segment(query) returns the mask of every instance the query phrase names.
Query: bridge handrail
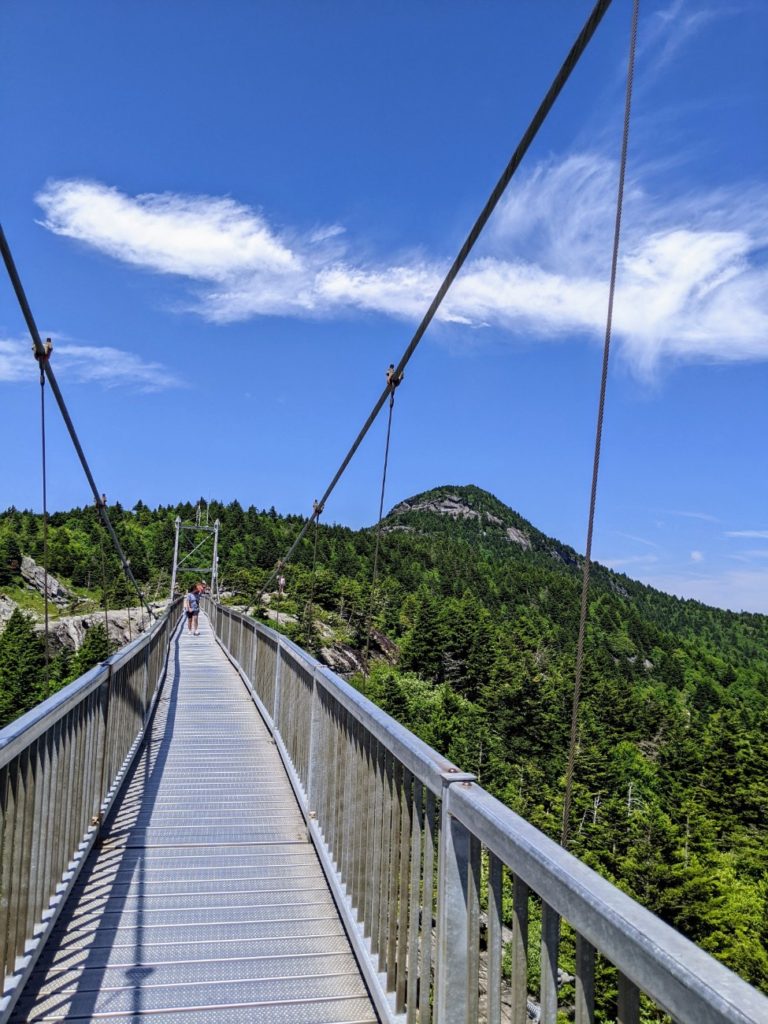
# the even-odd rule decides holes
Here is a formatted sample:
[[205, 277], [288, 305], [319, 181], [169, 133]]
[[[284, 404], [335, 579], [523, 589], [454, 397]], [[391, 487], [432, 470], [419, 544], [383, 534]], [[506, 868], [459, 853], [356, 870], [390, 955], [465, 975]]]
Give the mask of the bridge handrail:
[[[596, 953], [616, 969], [616, 1013], [623, 1024], [640, 1021], [641, 993], [680, 1024], [762, 1024], [768, 1020], [767, 998], [510, 810], [340, 678], [283, 635], [227, 606], [206, 604], [220, 642], [240, 670], [271, 730], [288, 768], [356, 947], [370, 958], [372, 988], [385, 1018], [429, 1022], [433, 1013], [438, 1024], [469, 1024], [484, 1016], [491, 1024], [501, 1022], [502, 989], [513, 1007], [513, 1021], [526, 1020], [529, 958], [528, 921], [532, 895], [541, 901], [541, 975], [538, 1012], [544, 1024], [554, 1024], [558, 1008], [558, 958], [562, 917], [575, 932], [575, 1020], [580, 1024], [594, 1020]], [[510, 979], [504, 967], [503, 895], [513, 896]], [[481, 945], [487, 948], [487, 983], [480, 994]], [[432, 934], [432, 908], [437, 905], [436, 939]], [[485, 936], [481, 936], [481, 906], [486, 916]]]
[[181, 601], [177, 601], [143, 634], [0, 731], [0, 973], [6, 980], [0, 1005], [0, 1021], [7, 1016], [75, 880], [139, 744], [152, 711], [167, 664], [169, 644]]

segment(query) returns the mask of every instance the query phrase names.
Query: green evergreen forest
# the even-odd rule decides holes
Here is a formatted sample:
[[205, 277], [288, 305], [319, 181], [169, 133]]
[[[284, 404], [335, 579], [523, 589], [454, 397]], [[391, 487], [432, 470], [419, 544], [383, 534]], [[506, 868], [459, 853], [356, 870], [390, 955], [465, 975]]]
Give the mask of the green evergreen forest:
[[[559, 836], [571, 710], [582, 562], [577, 552], [542, 534], [487, 492], [471, 486], [435, 488], [398, 505], [383, 522], [377, 586], [371, 590], [375, 532], [325, 524], [309, 530], [286, 574], [285, 596], [270, 595], [268, 614], [261, 604], [262, 586], [306, 520], [268, 510], [211, 502], [208, 515], [221, 521], [220, 576], [229, 600], [262, 615], [280, 613], [278, 627], [323, 659], [350, 651], [366, 669], [351, 678], [366, 695], [481, 782], [484, 787], [556, 840]], [[661, 593], [596, 565], [591, 589], [570, 850], [753, 984], [768, 992], [768, 616], [723, 611]], [[95, 634], [86, 649], [51, 666], [45, 681], [42, 642], [23, 613], [16, 612], [0, 638], [0, 723], [4, 724], [106, 653], [106, 637]], [[108, 510], [136, 574], [150, 599], [167, 597], [176, 516], [194, 522], [194, 503], [151, 509], [139, 502], [131, 511], [112, 504]], [[101, 599], [101, 529], [94, 507], [49, 516], [49, 570], [96, 606]], [[12, 508], [0, 515], [0, 591], [16, 599], [22, 592], [18, 571], [21, 552], [42, 562], [43, 540], [41, 518]], [[129, 603], [130, 593], [105, 542], [107, 591], [111, 608]]]

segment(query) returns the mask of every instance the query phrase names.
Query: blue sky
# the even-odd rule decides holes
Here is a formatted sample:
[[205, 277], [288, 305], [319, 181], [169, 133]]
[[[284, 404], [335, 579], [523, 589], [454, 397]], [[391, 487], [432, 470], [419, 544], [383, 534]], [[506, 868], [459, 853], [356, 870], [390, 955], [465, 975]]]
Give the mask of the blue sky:
[[[305, 513], [327, 484], [410, 336], [592, 5], [563, 0], [366, 4], [346, 2], [60, 2], [6, 3], [0, 12], [2, 180], [0, 214], [41, 330], [55, 339], [54, 365], [100, 487], [126, 505], [168, 503], [203, 495]], [[644, 1], [641, 10], [635, 99], [595, 543], [596, 558], [655, 586], [725, 607], [768, 612], [768, 271], [768, 135], [766, 126], [768, 8], [760, 2]], [[474, 483], [489, 489], [543, 530], [583, 551], [616, 185], [630, 2], [616, 0], [415, 357], [397, 397], [386, 505], [434, 485]], [[4, 421], [0, 506], [40, 507], [38, 384], [21, 318], [7, 282], [0, 284], [0, 397]], [[327, 506], [326, 519], [361, 527], [376, 519], [384, 422], [377, 424]], [[57, 415], [51, 413], [49, 504], [61, 509], [89, 502], [89, 492]]]

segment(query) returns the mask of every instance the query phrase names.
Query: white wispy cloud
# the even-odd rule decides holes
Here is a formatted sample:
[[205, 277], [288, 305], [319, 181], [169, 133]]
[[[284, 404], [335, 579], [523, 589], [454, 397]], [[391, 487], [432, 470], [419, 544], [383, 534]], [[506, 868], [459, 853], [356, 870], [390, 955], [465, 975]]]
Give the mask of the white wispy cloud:
[[657, 563], [659, 561], [658, 556], [649, 554], [647, 555], [636, 555], [616, 558], [602, 559], [597, 559], [603, 566], [613, 569], [623, 568], [627, 566], [648, 565]]
[[671, 510], [666, 510], [666, 514], [672, 515], [685, 518], [690, 518], [708, 522], [716, 523], [720, 520], [715, 516], [708, 513], [697, 511]]
[[171, 194], [152, 194], [128, 197], [116, 189], [94, 181], [70, 180], [50, 183], [36, 198], [46, 213], [45, 226], [56, 233], [83, 241], [112, 257], [162, 273], [178, 274], [200, 280], [225, 281], [234, 273], [263, 270], [298, 270], [295, 254], [274, 233], [259, 214], [228, 198]]
[[743, 538], [764, 539], [768, 539], [768, 530], [742, 530], [738, 531], [726, 531], [725, 536], [732, 538]]
[[734, 12], [724, 4], [708, 7], [698, 2], [694, 4], [687, 0], [674, 0], [667, 7], [653, 12], [647, 20], [639, 51], [645, 67], [652, 71], [658, 71], [670, 63], [679, 50], [697, 33], [717, 18], [730, 15]]
[[704, 561], [704, 556], [702, 552], [698, 550], [692, 550], [690, 553], [690, 560], [695, 563], [699, 563]]
[[614, 535], [615, 535], [642, 545], [656, 549], [660, 549], [661, 545], [657, 542], [632, 534], [627, 533], [620, 531], [613, 531]]
[[[153, 392], [184, 386], [184, 382], [166, 367], [159, 363], [144, 360], [135, 354], [109, 346], [84, 345], [68, 342], [56, 342], [54, 350], [56, 376], [80, 383], [98, 383], [106, 388], [129, 387], [142, 392]], [[28, 341], [12, 338], [0, 338], [0, 382], [14, 383], [26, 380], [37, 380], [38, 371], [31, 352], [31, 346]]]
[[[230, 322], [265, 315], [317, 317], [357, 310], [414, 320], [424, 313], [447, 269], [447, 261], [421, 253], [377, 263], [356, 256], [340, 225], [316, 226], [305, 232], [275, 229], [263, 213], [229, 198], [159, 194], [130, 196], [97, 181], [50, 181], [38, 196], [46, 228], [123, 262], [156, 273], [176, 275], [192, 283], [190, 306], [209, 321]], [[639, 374], [651, 374], [662, 359], [720, 361], [768, 358], [768, 271], [763, 251], [768, 239], [768, 188], [755, 185], [688, 195], [660, 202], [636, 180], [627, 188], [624, 238], [613, 329], [621, 352]], [[539, 164], [517, 182], [498, 208], [487, 236], [456, 282], [437, 316], [447, 323], [506, 330], [530, 338], [551, 338], [573, 333], [599, 338], [604, 331], [607, 299], [607, 268], [614, 211], [616, 168], [613, 161], [588, 153]]]
[[729, 555], [729, 559], [745, 563], [749, 563], [754, 561], [768, 558], [768, 549], [749, 549], [738, 555]]
[[0, 338], [0, 382], [16, 382], [24, 380], [35, 380], [38, 376], [38, 371], [31, 352], [31, 343], [26, 344], [16, 339]]

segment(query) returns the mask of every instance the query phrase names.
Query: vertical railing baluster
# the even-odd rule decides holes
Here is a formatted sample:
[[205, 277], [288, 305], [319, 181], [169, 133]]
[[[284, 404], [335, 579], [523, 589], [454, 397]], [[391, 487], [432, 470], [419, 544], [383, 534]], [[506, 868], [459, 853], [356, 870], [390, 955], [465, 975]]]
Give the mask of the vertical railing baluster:
[[275, 657], [274, 686], [273, 691], [273, 702], [272, 707], [268, 709], [272, 715], [275, 730], [280, 734], [281, 690], [282, 654], [282, 646], [279, 639], [276, 646]]
[[248, 666], [244, 666], [244, 669], [255, 693], [259, 694], [258, 678], [259, 664], [259, 656], [261, 645], [260, 635], [255, 624], [253, 624], [252, 631], [252, 637], [251, 656]]
[[417, 1018], [419, 978], [419, 945], [420, 919], [422, 915], [422, 840], [423, 818], [423, 790], [422, 783], [414, 777], [413, 788], [411, 823], [411, 858], [409, 904], [406, 1003], [407, 1015], [407, 1024], [415, 1024]]
[[59, 719], [50, 730], [51, 742], [51, 778], [49, 794], [50, 819], [48, 829], [45, 864], [45, 873], [50, 882], [50, 889], [54, 888], [60, 876], [56, 871], [56, 858], [60, 829], [61, 807], [59, 801], [59, 793], [61, 772], [60, 755], [62, 736], [62, 723]]
[[9, 939], [14, 877], [13, 873], [14, 849], [17, 815], [17, 785], [16, 778], [18, 757], [0, 771], [0, 811], [2, 812], [0, 846], [0, 965], [4, 978], [10, 971], [12, 958], [9, 948]]
[[40, 786], [41, 808], [38, 840], [39, 848], [35, 881], [36, 887], [35, 902], [40, 917], [45, 909], [52, 890], [51, 881], [46, 867], [48, 856], [50, 821], [51, 763], [52, 744], [51, 739], [51, 731], [49, 728], [41, 738], [41, 775]]
[[575, 963], [575, 1024], [594, 1024], [594, 977], [595, 951], [593, 946], [584, 937], [577, 933], [576, 938]]
[[327, 824], [326, 841], [331, 851], [334, 863], [338, 863], [338, 852], [337, 847], [339, 802], [338, 798], [339, 788], [339, 706], [335, 700], [331, 702], [329, 720], [328, 772], [329, 778], [329, 790], [325, 818]]
[[639, 991], [635, 984], [621, 972], [618, 973], [617, 1024], [639, 1024], [640, 1014]]
[[392, 782], [392, 767], [391, 756], [385, 747], [382, 757], [382, 777], [383, 797], [380, 844], [381, 850], [381, 861], [378, 880], [379, 894], [378, 936], [377, 943], [379, 954], [379, 970], [386, 971], [387, 937], [387, 930], [389, 906], [389, 886], [391, 846], [391, 820], [393, 803]]
[[427, 789], [424, 834], [424, 853], [421, 940], [422, 944], [421, 959], [421, 983], [419, 993], [419, 1004], [420, 1024], [431, 1024], [433, 984], [432, 980], [433, 962], [433, 908], [435, 892], [435, 836], [437, 816], [435, 795]]
[[374, 846], [374, 922], [372, 936], [373, 951], [379, 954], [379, 968], [383, 963], [382, 940], [382, 918], [385, 912], [384, 902], [385, 894], [383, 879], [388, 868], [387, 852], [384, 845], [389, 834], [389, 806], [387, 788], [387, 755], [383, 744], [379, 743], [377, 747], [377, 807], [376, 832]]
[[528, 1019], [527, 1010], [528, 938], [529, 910], [529, 888], [519, 877], [515, 876], [513, 887], [513, 926], [512, 949], [512, 1024], [526, 1024]]
[[406, 971], [408, 948], [409, 894], [410, 874], [411, 836], [413, 825], [412, 817], [413, 813], [412, 795], [413, 777], [409, 771], [403, 770], [400, 791], [400, 837], [398, 911], [396, 935], [396, 1012], [402, 1013], [405, 1007], [406, 987]]
[[402, 801], [403, 771], [401, 763], [393, 758], [392, 779], [392, 792], [393, 798], [391, 820], [391, 831], [387, 904], [387, 982], [389, 991], [393, 991], [396, 986], [398, 902], [400, 870], [400, 855], [401, 847], [400, 834], [402, 817], [401, 810]]
[[318, 674], [316, 670], [313, 675], [310, 700], [308, 760], [306, 787], [308, 810], [317, 812], [317, 780], [322, 769], [322, 765], [319, 759], [320, 747], [321, 710], [319, 692]]
[[468, 975], [468, 1000], [467, 1019], [471, 1022], [477, 1021], [479, 1013], [479, 969], [480, 947], [480, 907], [481, 845], [479, 840], [470, 832], [467, 885]]
[[15, 823], [12, 856], [9, 913], [7, 968], [12, 972], [15, 968], [15, 961], [18, 949], [20, 908], [22, 904], [21, 896], [24, 847], [26, 804], [26, 767], [30, 756], [27, 748], [17, 757], [14, 783]]
[[502, 943], [502, 896], [503, 874], [501, 861], [493, 854], [489, 852], [488, 883], [488, 911], [487, 949], [488, 961], [487, 997], [486, 1013], [488, 1024], [501, 1024], [501, 1000], [502, 956], [503, 952]]
[[355, 775], [353, 835], [353, 873], [351, 881], [352, 906], [358, 911], [358, 921], [362, 918], [365, 906], [366, 848], [367, 821], [369, 808], [367, 799], [368, 777], [368, 766], [366, 760], [366, 731], [357, 720], [353, 720], [355, 751]]
[[560, 917], [546, 902], [542, 901], [541, 962], [541, 979], [540, 992], [541, 1014], [541, 1024], [556, 1024], [558, 1001], [558, 962], [560, 923]]
[[371, 858], [371, 868], [367, 886], [366, 907], [364, 921], [364, 935], [371, 938], [371, 947], [374, 954], [378, 952], [379, 875], [381, 859], [380, 834], [383, 811], [383, 789], [381, 771], [381, 749], [379, 741], [371, 737], [370, 746], [370, 781], [369, 798], [372, 807], [367, 838], [367, 842]]
[[86, 755], [85, 710], [84, 701], [77, 706], [75, 717], [76, 727], [75, 759], [76, 770], [73, 782], [76, 794], [72, 822], [72, 831], [70, 835], [70, 857], [77, 848], [86, 829], [84, 808], [85, 802]]
[[342, 880], [346, 880], [350, 863], [350, 846], [349, 809], [351, 801], [352, 775], [351, 754], [349, 735], [349, 716], [347, 710], [340, 707], [339, 735], [340, 749], [338, 812], [338, 855], [337, 862]]
[[17, 930], [15, 943], [17, 956], [23, 955], [26, 937], [29, 933], [27, 926], [31, 889], [31, 863], [33, 843], [34, 815], [36, 782], [34, 770], [35, 742], [27, 748], [24, 769], [25, 782], [24, 803], [23, 845], [19, 873], [19, 884], [17, 888], [19, 895]]
[[39, 893], [41, 860], [43, 853], [41, 845], [42, 833], [42, 812], [44, 800], [44, 737], [39, 737], [32, 746], [31, 764], [34, 787], [33, 822], [31, 840], [29, 878], [29, 887], [25, 928], [25, 936], [31, 936], [39, 918], [41, 897]]
[[43, 851], [41, 873], [43, 880], [42, 902], [51, 897], [57, 880], [52, 877], [51, 866], [52, 862], [53, 830], [55, 811], [54, 805], [56, 788], [57, 764], [57, 736], [58, 722], [46, 732], [47, 764], [45, 786], [45, 807], [44, 812]]

